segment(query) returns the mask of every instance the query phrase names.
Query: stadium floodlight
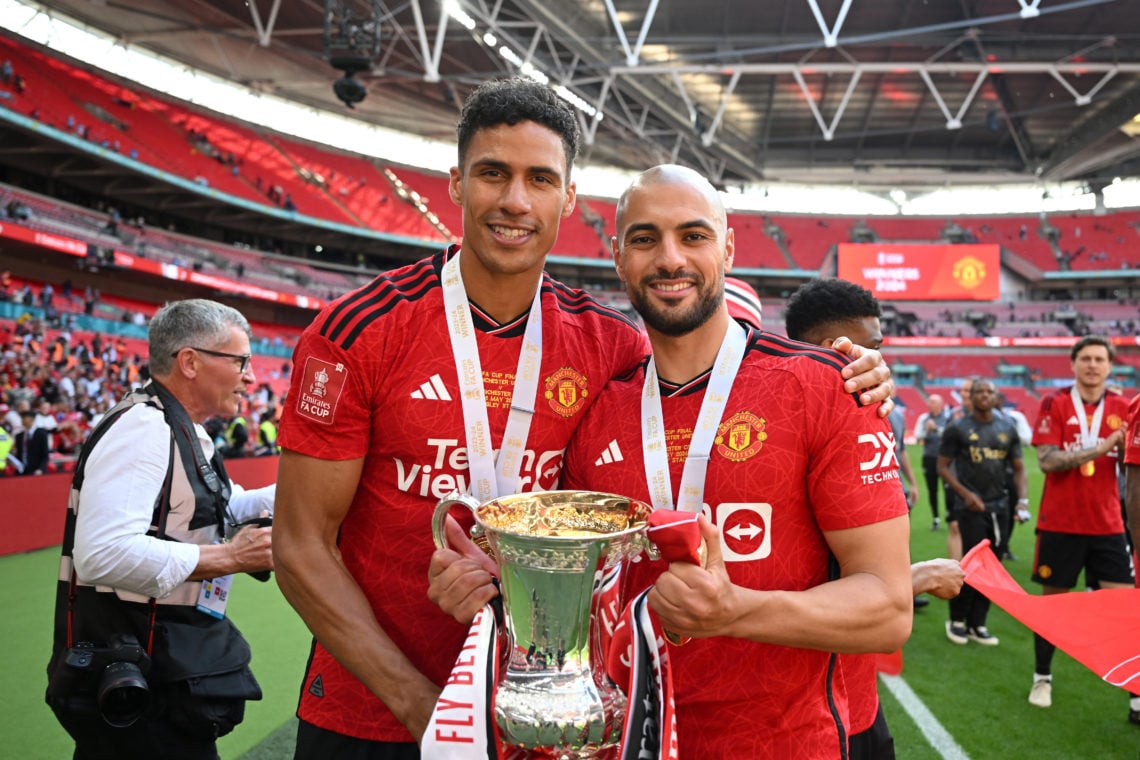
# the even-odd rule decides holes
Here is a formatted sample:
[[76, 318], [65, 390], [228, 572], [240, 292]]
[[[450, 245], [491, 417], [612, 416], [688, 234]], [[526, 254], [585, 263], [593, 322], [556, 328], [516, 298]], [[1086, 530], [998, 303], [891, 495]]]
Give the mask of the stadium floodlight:
[[378, 0], [366, 3], [369, 13], [359, 11], [358, 4], [347, 0], [325, 0], [324, 39], [324, 55], [332, 67], [343, 72], [344, 76], [333, 83], [334, 95], [351, 109], [367, 96], [367, 87], [353, 76], [357, 73], [369, 70], [380, 52], [382, 11]]

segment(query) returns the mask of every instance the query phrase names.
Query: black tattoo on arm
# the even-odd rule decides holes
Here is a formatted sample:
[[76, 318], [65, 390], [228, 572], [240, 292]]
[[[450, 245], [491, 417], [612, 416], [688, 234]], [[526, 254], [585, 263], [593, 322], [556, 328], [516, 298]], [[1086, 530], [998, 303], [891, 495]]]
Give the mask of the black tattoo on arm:
[[1076, 468], [1099, 457], [1101, 454], [1096, 446], [1074, 451], [1065, 451], [1056, 446], [1050, 445], [1040, 445], [1036, 447], [1040, 469], [1045, 473], [1065, 471]]

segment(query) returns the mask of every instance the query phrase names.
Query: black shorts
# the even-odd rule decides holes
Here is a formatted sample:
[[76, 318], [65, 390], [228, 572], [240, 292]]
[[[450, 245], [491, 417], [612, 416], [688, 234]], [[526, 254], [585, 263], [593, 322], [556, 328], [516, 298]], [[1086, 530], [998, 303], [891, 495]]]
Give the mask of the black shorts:
[[894, 760], [896, 756], [893, 739], [880, 703], [875, 720], [871, 727], [866, 730], [851, 736], [849, 740], [849, 760]]
[[1032, 581], [1052, 587], [1070, 589], [1076, 586], [1082, 569], [1093, 574], [1098, 580], [1123, 584], [1134, 584], [1134, 573], [1131, 556], [1123, 533], [1111, 535], [1089, 535], [1055, 532], [1038, 529]]
[[333, 757], [339, 760], [420, 760], [419, 746], [414, 742], [402, 743], [371, 741], [348, 736], [324, 729], [302, 720], [299, 721], [294, 760], [328, 760]]

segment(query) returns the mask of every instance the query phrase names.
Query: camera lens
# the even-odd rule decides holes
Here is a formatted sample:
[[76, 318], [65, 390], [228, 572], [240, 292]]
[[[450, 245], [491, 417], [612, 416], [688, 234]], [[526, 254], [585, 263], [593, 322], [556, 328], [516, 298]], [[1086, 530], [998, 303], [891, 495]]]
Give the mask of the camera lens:
[[149, 702], [149, 691], [147, 682], [136, 663], [120, 661], [108, 664], [104, 670], [98, 688], [97, 697], [101, 715], [108, 724], [114, 727], [126, 727], [132, 725], [145, 711]]

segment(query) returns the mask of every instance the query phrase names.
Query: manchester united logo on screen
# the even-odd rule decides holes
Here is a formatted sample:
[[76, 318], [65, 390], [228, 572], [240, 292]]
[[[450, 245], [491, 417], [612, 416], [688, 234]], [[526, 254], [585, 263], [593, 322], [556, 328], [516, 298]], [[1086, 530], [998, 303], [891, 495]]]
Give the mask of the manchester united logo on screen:
[[955, 280], [963, 289], [972, 290], [978, 287], [985, 281], [987, 274], [985, 263], [973, 256], [967, 256], [955, 262], [952, 273]]
[[572, 368], [568, 367], [563, 367], [544, 380], [544, 396], [552, 410], [564, 417], [570, 417], [580, 410], [589, 394], [586, 377]]

